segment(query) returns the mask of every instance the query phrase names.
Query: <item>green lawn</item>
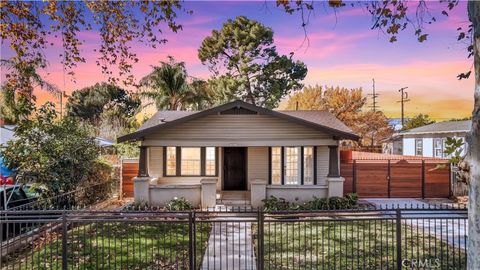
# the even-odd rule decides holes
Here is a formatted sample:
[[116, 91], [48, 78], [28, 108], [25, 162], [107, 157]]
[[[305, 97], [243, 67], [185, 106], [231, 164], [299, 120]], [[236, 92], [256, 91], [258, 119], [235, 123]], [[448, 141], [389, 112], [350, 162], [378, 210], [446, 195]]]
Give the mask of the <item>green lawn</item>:
[[[137, 223], [116, 222], [112, 223], [96, 223], [78, 226], [68, 231], [68, 269], [188, 269], [188, 249], [189, 245], [188, 224], [182, 223]], [[20, 254], [14, 257], [9, 258], [7, 262], [8, 269], [61, 269], [62, 263], [62, 241], [60, 237], [50, 234], [33, 243]], [[197, 225], [196, 243], [197, 253], [203, 255], [210, 231], [210, 224]], [[202, 255], [196, 255], [197, 265], [201, 263]]]
[[[370, 221], [345, 221], [276, 222], [265, 222], [264, 228], [265, 262], [265, 269], [396, 269], [396, 227], [393, 222], [384, 220]], [[447, 244], [434, 237], [428, 236], [428, 231], [402, 224], [402, 258], [414, 259], [418, 261], [428, 261], [433, 267], [440, 263], [442, 267], [433, 269], [464, 269], [466, 259], [464, 251]], [[431, 269], [426, 267], [419, 267], [414, 269]]]

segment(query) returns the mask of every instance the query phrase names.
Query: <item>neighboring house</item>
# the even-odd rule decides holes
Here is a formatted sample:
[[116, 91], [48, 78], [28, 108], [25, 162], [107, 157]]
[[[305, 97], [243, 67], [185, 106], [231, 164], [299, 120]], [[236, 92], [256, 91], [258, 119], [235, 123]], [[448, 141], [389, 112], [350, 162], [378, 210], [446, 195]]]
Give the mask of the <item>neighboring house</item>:
[[3, 125], [5, 126], [0, 126], [0, 147], [5, 147], [7, 142], [13, 139], [14, 137], [14, 127], [16, 126], [10, 125]]
[[271, 196], [292, 200], [307, 201], [315, 197], [343, 196], [343, 178], [340, 177], [338, 144], [340, 139], [358, 140], [358, 136], [330, 113], [321, 111], [275, 111], [259, 107], [240, 101], [236, 101], [199, 112], [191, 111], [159, 111], [136, 132], [118, 138], [118, 142], [141, 141], [138, 176], [134, 180], [134, 195], [137, 202], [143, 201], [153, 205], [162, 205], [175, 197], [184, 197], [196, 205], [207, 207], [215, 206], [217, 197], [229, 191], [246, 194], [246, 199], [250, 198], [252, 206], [259, 206], [262, 199]]
[[[471, 125], [471, 120], [466, 120], [464, 121], [448, 121], [435, 123], [416, 128], [395, 133], [388, 141], [384, 143], [383, 152], [389, 154], [394, 154], [412, 156], [419, 156], [441, 158], [446, 158], [445, 149], [445, 142], [448, 137], [461, 138], [465, 141], [466, 134], [470, 131]], [[462, 155], [464, 154], [465, 148], [464, 146], [462, 150]]]

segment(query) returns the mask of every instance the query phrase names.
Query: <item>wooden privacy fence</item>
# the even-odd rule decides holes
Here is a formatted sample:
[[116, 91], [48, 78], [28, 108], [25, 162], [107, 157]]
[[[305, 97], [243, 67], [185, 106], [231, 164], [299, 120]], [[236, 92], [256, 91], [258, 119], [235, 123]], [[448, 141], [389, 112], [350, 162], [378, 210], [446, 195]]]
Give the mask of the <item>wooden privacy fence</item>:
[[138, 172], [138, 159], [123, 159], [122, 162], [121, 184], [121, 193], [123, 197], [133, 197], [133, 178], [137, 176]]
[[343, 160], [341, 163], [341, 175], [345, 178], [344, 187], [344, 193], [355, 192], [359, 197], [370, 198], [448, 198], [451, 194], [451, 176], [450, 166], [447, 161], [431, 160], [351, 160], [347, 161]]

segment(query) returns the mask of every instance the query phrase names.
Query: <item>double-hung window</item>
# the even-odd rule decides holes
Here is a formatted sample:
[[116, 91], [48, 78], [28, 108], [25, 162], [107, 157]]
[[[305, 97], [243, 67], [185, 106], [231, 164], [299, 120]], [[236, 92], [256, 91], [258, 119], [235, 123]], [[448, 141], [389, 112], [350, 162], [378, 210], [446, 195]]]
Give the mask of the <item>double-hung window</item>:
[[214, 147], [164, 147], [164, 176], [217, 176], [217, 149]]
[[278, 184], [278, 185], [282, 184], [282, 148], [280, 147], [272, 147], [270, 152], [271, 158], [271, 164], [270, 162], [271, 168], [271, 183], [274, 184]]
[[423, 154], [423, 139], [415, 139], [415, 155], [418, 156], [422, 156]]
[[314, 184], [314, 152], [314, 148], [312, 147], [304, 147], [303, 150], [303, 180], [305, 185], [310, 185]]
[[182, 147], [181, 150], [181, 175], [187, 176], [191, 175], [192, 176], [197, 176], [201, 175], [201, 149], [198, 147]]
[[278, 185], [282, 184], [287, 185], [311, 185], [315, 184], [315, 153], [314, 155], [315, 148], [310, 146], [306, 147], [270, 147], [270, 183], [274, 185]]
[[433, 148], [434, 153], [434, 157], [438, 157], [440, 158], [444, 157], [444, 145], [443, 147], [444, 142], [442, 138], [435, 138], [433, 142], [434, 150]]
[[177, 161], [176, 157], [177, 155], [176, 151], [176, 147], [167, 147], [163, 150], [166, 152], [166, 155], [164, 155], [165, 159], [164, 163], [166, 167], [165, 174], [169, 176], [173, 176], [176, 175], [176, 171]]
[[215, 147], [206, 147], [205, 154], [206, 155], [205, 160], [205, 175], [210, 176], [214, 176], [218, 173], [216, 173], [217, 168], [216, 163], [216, 151]]
[[300, 147], [285, 147], [285, 184], [289, 185], [290, 184], [300, 184], [301, 170], [300, 161], [301, 163], [300, 151]]

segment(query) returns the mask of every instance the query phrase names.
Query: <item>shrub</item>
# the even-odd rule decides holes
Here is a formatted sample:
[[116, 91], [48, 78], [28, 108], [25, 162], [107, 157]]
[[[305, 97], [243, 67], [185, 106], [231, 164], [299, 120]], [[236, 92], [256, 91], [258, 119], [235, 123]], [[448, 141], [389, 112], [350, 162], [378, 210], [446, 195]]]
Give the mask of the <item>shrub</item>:
[[264, 203], [264, 210], [267, 211], [279, 211], [290, 210], [290, 209], [292, 205], [291, 203], [282, 198], [277, 198], [273, 196], [271, 196], [268, 198], [261, 201]]
[[315, 198], [311, 201], [304, 203], [301, 208], [305, 210], [332, 210], [347, 209], [352, 208], [356, 205], [357, 201], [357, 195], [353, 193], [345, 194], [345, 197], [318, 198], [314, 197]]
[[31, 117], [20, 120], [15, 130], [15, 140], [8, 141], [5, 148], [0, 149], [0, 154], [4, 157], [6, 165], [10, 168], [15, 168], [17, 173], [16, 178], [20, 183], [35, 183], [47, 186], [47, 196], [57, 195], [77, 189], [87, 178], [93, 166], [99, 155], [99, 150], [96, 144], [90, 128], [82, 124], [76, 119], [69, 117], [59, 118], [52, 103], [46, 103]]
[[113, 168], [111, 164], [107, 161], [99, 158], [92, 164], [92, 168], [88, 174], [86, 181], [80, 183], [79, 187], [82, 188], [76, 199], [76, 205], [89, 205], [106, 199], [112, 194], [114, 182], [112, 176]]
[[166, 208], [171, 211], [182, 211], [189, 210], [193, 209], [193, 206], [189, 201], [182, 197], [180, 198], [176, 198], [175, 196], [175, 198], [171, 200], [167, 203]]
[[264, 207], [264, 211], [274, 211], [297, 210], [336, 210], [353, 208], [357, 204], [358, 196], [354, 193], [350, 193], [342, 197], [320, 198], [314, 197], [313, 200], [304, 203], [300, 205], [295, 203], [289, 202], [282, 198], [279, 199], [273, 196], [264, 200], [263, 199]]

